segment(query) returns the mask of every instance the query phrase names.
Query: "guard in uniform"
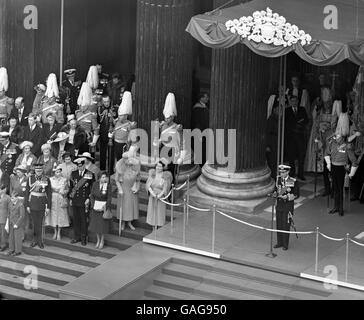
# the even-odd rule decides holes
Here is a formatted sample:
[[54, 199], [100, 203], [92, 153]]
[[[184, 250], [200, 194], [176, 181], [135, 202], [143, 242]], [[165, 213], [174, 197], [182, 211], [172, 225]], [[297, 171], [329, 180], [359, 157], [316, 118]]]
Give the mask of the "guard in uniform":
[[349, 175], [350, 180], [355, 175], [358, 165], [352, 145], [347, 142], [346, 138], [341, 136], [340, 134], [336, 134], [336, 135], [329, 143], [325, 153], [325, 158], [327, 169], [331, 172], [335, 203], [335, 205], [333, 209], [329, 211], [329, 215], [338, 212], [340, 216], [344, 216], [343, 203], [344, 185], [346, 170], [349, 165], [349, 159], [351, 163], [351, 169]]
[[8, 118], [10, 115], [14, 105], [14, 99], [10, 98], [6, 96], [6, 93], [8, 89], [8, 76], [6, 68], [2, 67], [1, 69], [0, 67], [0, 128], [1, 128], [7, 124]]
[[75, 81], [76, 69], [72, 68], [64, 71], [64, 73], [67, 79], [63, 81], [62, 86], [66, 91], [66, 96], [65, 100], [66, 112], [68, 114], [74, 114], [77, 108], [77, 98], [78, 98], [81, 86], [81, 81]]
[[31, 215], [33, 223], [33, 242], [31, 243], [31, 247], [35, 247], [37, 245], [42, 249], [44, 248], [42, 230], [43, 232], [43, 225], [44, 217], [50, 213], [52, 202], [52, 194], [50, 181], [48, 177], [43, 174], [43, 164], [35, 164], [34, 166], [35, 174], [30, 176], [29, 177], [27, 182], [24, 206]]
[[40, 107], [40, 113], [42, 124], [47, 123], [47, 115], [50, 113], [54, 114], [57, 123], [64, 125], [64, 113], [62, 104], [58, 103], [59, 91], [57, 83], [56, 74], [49, 74], [47, 81], [47, 89], [45, 94], [46, 98], [41, 102]]
[[[127, 119], [128, 115], [132, 115], [132, 97], [130, 92], [125, 92], [122, 102], [118, 109], [118, 117], [114, 124], [114, 126], [109, 134], [109, 139], [113, 139], [113, 144], [114, 150], [112, 157], [113, 161], [118, 161], [122, 158], [123, 153], [127, 147], [131, 140], [130, 133], [132, 129], [136, 128], [137, 122], [132, 122]], [[111, 167], [113, 168], [113, 162], [112, 163]]]
[[86, 132], [87, 138], [87, 145], [83, 145], [79, 150], [79, 153], [90, 152], [93, 156], [95, 152], [95, 147], [99, 137], [99, 126], [97, 120], [97, 114], [89, 110], [91, 103], [92, 91], [88, 84], [84, 82], [81, 89], [80, 95], [78, 99], [78, 103], [80, 107], [80, 109], [76, 111], [75, 115], [78, 125]]
[[[294, 213], [294, 200], [299, 197], [299, 190], [297, 180], [289, 176], [289, 172], [292, 167], [285, 165], [279, 165], [279, 174], [280, 174], [277, 178], [275, 190], [275, 194], [277, 198], [276, 211], [276, 218], [277, 230], [290, 231], [291, 224], [291, 220]], [[277, 232], [277, 243], [273, 248], [278, 248], [282, 247], [283, 250], [287, 250], [289, 243], [289, 233], [285, 233]]]
[[87, 235], [88, 223], [89, 203], [90, 203], [89, 196], [91, 191], [92, 185], [95, 180], [93, 174], [85, 168], [85, 158], [79, 158], [74, 161], [79, 168], [71, 173], [70, 186], [70, 204], [73, 210], [74, 236], [70, 243], [77, 243], [81, 241], [81, 243], [84, 247], [87, 243]]
[[[176, 106], [175, 97], [173, 93], [168, 93], [166, 99], [164, 108], [163, 113], [165, 120], [160, 123], [160, 138], [158, 142], [160, 149], [160, 158], [165, 158], [169, 160], [168, 170], [172, 173], [174, 183], [176, 183], [177, 173], [177, 166], [182, 164], [184, 159], [186, 155], [182, 133], [182, 125], [175, 123], [174, 119], [177, 115], [177, 111]], [[168, 154], [165, 154], [165, 151], [168, 151]], [[166, 149], [162, 150], [164, 146]]]
[[13, 171], [17, 157], [20, 153], [18, 148], [14, 143], [10, 142], [10, 134], [7, 132], [0, 132], [0, 142], [1, 140], [0, 149], [0, 167], [3, 173], [4, 173], [10, 177], [11, 174], [13, 174]]

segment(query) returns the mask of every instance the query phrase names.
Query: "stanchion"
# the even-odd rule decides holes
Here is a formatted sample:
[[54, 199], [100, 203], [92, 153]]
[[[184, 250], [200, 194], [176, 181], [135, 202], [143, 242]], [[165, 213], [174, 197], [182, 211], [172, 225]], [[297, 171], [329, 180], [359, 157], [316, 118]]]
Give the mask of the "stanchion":
[[[173, 233], [174, 214], [174, 206], [172, 205], [171, 204], [170, 209], [171, 226], [171, 233]], [[171, 194], [171, 203], [174, 204], [174, 192], [175, 188], [173, 183], [172, 185]]]
[[[267, 257], [274, 258], [278, 255], [273, 252], [273, 232], [272, 230], [271, 232], [270, 246], [270, 250], [266, 255]], [[275, 200], [273, 200], [272, 207], [271, 225], [271, 229], [273, 230], [274, 226], [274, 214], [275, 204]]]
[[314, 184], [314, 198], [316, 198], [317, 192], [317, 174], [318, 158], [318, 144], [319, 143], [315, 142], [315, 167]]
[[186, 198], [184, 198], [184, 202], [183, 217], [183, 244], [185, 247], [186, 241], [186, 217], [187, 203]]
[[188, 175], [187, 180], [187, 194], [186, 192], [187, 198], [187, 204], [186, 219], [186, 223], [188, 226], [189, 218], [189, 198], [190, 182], [190, 175]]
[[155, 197], [154, 206], [154, 217], [155, 221], [154, 228], [154, 232], [155, 240], [157, 240], [157, 213], [158, 203], [158, 199], [159, 198]]
[[317, 274], [318, 270], [318, 253], [319, 237], [319, 227], [317, 227], [316, 230], [316, 241], [315, 258], [315, 274]]
[[345, 274], [345, 280], [347, 283], [348, 279], [348, 267], [349, 251], [349, 233], [347, 233], [346, 236], [346, 257]]
[[213, 208], [213, 221], [212, 238], [212, 253], [214, 253], [215, 249], [215, 240], [216, 224], [216, 206], [214, 203]]

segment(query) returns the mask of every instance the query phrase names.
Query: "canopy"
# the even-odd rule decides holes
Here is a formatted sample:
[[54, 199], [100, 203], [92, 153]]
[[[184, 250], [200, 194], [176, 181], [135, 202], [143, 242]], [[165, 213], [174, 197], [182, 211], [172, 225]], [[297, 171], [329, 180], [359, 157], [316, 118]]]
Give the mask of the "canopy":
[[[347, 59], [359, 65], [364, 65], [364, 0], [254, 0], [231, 7], [195, 16], [191, 20], [186, 31], [204, 45], [213, 48], [227, 48], [241, 42], [257, 54], [268, 57], [278, 57], [293, 51], [304, 60], [312, 64], [320, 66], [333, 65]], [[312, 39], [309, 44], [299, 41], [291, 45], [286, 46], [274, 44], [269, 41], [259, 42], [243, 37], [235, 30], [234, 34], [226, 27], [226, 22], [236, 19], [234, 23], [238, 23], [241, 17], [252, 17], [254, 12], [265, 10], [270, 9], [275, 13], [285, 18], [286, 22], [296, 26]], [[335, 12], [337, 8], [337, 25], [335, 26]], [[334, 14], [334, 20], [331, 20], [330, 14]], [[334, 28], [330, 29], [331, 24]]]

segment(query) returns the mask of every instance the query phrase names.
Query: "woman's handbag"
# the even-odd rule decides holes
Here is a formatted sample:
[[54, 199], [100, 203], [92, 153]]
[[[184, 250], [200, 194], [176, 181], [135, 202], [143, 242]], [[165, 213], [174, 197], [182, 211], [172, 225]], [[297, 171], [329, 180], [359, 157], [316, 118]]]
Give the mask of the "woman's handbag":
[[112, 219], [113, 218], [112, 213], [110, 209], [106, 209], [105, 207], [103, 215], [103, 219], [108, 220]]

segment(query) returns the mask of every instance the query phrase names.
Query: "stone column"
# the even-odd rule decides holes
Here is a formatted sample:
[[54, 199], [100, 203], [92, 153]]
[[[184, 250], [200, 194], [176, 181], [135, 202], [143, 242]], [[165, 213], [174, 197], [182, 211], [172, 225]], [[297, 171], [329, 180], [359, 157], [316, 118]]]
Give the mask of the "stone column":
[[[201, 191], [196, 200], [210, 205], [212, 200], [220, 207], [230, 209], [237, 212], [245, 211], [252, 211], [265, 199], [267, 194], [273, 190], [274, 182], [270, 176], [270, 171], [266, 163], [265, 151], [266, 147], [266, 125], [267, 103], [270, 94], [269, 89], [273, 77], [278, 75], [270, 75], [271, 63], [270, 59], [256, 55], [243, 45], [238, 44], [228, 49], [213, 49], [212, 62], [210, 116], [210, 128], [215, 129], [236, 129], [236, 167], [235, 172], [221, 171], [218, 164], [204, 166], [197, 182], [198, 189]], [[222, 152], [218, 150], [214, 152]]]
[[[188, 23], [194, 12], [194, 0], [138, 0], [137, 6], [136, 75], [136, 100], [133, 112], [133, 119], [138, 122], [138, 127], [146, 130], [150, 134], [151, 121], [156, 119], [163, 120], [162, 112], [167, 94], [171, 92], [175, 94], [178, 115], [175, 121], [182, 124], [184, 128], [190, 128], [192, 84], [192, 58], [193, 52], [192, 39], [185, 30]], [[189, 165], [181, 167], [179, 181], [184, 181], [189, 174], [191, 179], [199, 174], [198, 166]], [[141, 177], [145, 178], [146, 170], [151, 167], [142, 162], [144, 166], [144, 173]]]
[[150, 121], [157, 118], [162, 119], [162, 113], [166, 95], [170, 92], [175, 93], [178, 112], [177, 122], [183, 124], [184, 127], [189, 127], [190, 123], [191, 107], [192, 75], [192, 39], [185, 30], [188, 23], [193, 14], [193, 0], [138, 0], [137, 9], [137, 45], [136, 62], [136, 104], [134, 110], [134, 115], [139, 127], [150, 131]]

